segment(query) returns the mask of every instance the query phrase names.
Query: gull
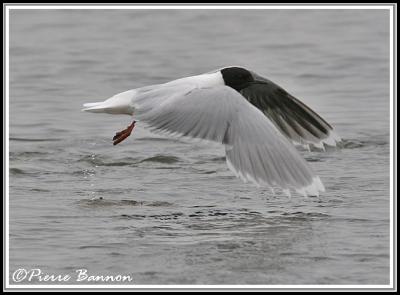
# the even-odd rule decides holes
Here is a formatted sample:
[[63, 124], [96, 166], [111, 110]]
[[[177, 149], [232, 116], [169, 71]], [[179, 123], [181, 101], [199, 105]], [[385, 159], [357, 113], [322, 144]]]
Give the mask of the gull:
[[227, 165], [234, 174], [245, 182], [251, 182], [259, 186], [278, 187], [289, 194], [293, 190], [305, 196], [317, 196], [326, 190], [319, 177], [298, 152], [294, 145], [322, 148], [326, 146], [336, 146], [341, 140], [330, 125], [315, 112], [275, 83], [245, 68], [233, 66], [199, 75], [181, 78], [170, 82], [133, 89], [117, 94], [102, 102], [84, 104], [83, 111], [96, 113], [123, 114], [133, 116], [134, 120], [127, 128], [116, 133], [112, 144], [117, 145], [130, 136], [137, 122], [143, 123], [153, 130], [180, 137], [198, 138], [224, 144]]

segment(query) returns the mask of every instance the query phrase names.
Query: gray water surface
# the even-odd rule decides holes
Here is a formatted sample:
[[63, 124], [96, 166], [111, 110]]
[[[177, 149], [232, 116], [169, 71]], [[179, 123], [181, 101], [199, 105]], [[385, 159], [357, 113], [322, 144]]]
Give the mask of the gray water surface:
[[[10, 18], [10, 273], [19, 268], [39, 268], [49, 274], [69, 274], [82, 267], [95, 275], [131, 274], [136, 284], [389, 284], [389, 12], [381, 10], [219, 10], [168, 10], [11, 10]], [[114, 148], [111, 140], [115, 132], [125, 128], [131, 121], [130, 117], [84, 113], [80, 111], [82, 103], [100, 101], [125, 90], [210, 71], [228, 65], [242, 65], [276, 82], [315, 110], [330, 123], [344, 140], [344, 148], [324, 152], [301, 152], [321, 177], [327, 191], [319, 198], [295, 195], [290, 199], [278, 192], [274, 195], [267, 189], [258, 188], [236, 179], [226, 166], [223, 147], [208, 143], [190, 143], [153, 134], [138, 124], [130, 138]]]

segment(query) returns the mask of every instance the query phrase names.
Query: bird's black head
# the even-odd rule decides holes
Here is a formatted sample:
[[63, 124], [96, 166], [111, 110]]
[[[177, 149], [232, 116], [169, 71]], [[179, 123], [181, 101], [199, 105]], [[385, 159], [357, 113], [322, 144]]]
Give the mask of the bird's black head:
[[243, 68], [237, 67], [228, 67], [230, 68], [225, 68], [221, 70], [221, 73], [223, 77], [225, 84], [226, 85], [231, 87], [238, 91], [239, 91], [248, 86], [249, 83], [254, 82], [254, 79], [250, 71], [247, 70]]

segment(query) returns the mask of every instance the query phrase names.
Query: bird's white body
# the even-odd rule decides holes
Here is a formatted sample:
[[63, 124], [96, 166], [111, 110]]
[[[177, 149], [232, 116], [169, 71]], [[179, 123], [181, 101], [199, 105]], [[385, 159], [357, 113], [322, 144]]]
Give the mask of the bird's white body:
[[193, 76], [186, 77], [174, 80], [163, 84], [159, 84], [136, 89], [129, 90], [115, 95], [104, 101], [103, 102], [89, 103], [84, 104], [84, 111], [98, 113], [121, 114], [134, 115], [133, 99], [136, 94], [153, 89], [161, 88], [178, 87], [182, 86], [196, 88], [207, 88], [225, 85], [221, 73], [218, 71], [216, 72]]
[[142, 87], [120, 93], [102, 102], [86, 104], [84, 111], [102, 113], [133, 115], [135, 119], [146, 123], [155, 130], [163, 131], [173, 135], [204, 139], [222, 143], [225, 147], [228, 167], [239, 177], [245, 181], [250, 181], [258, 185], [266, 185], [272, 187], [280, 187], [286, 190], [293, 189], [305, 195], [317, 195], [325, 189], [319, 178], [299, 154], [292, 144], [266, 115], [247, 101], [237, 90], [227, 86], [221, 71], [178, 79], [167, 83]]
[[198, 88], [206, 88], [220, 86], [225, 86], [225, 85], [221, 72], [217, 71], [217, 72], [208, 73], [199, 75], [186, 77], [171, 81], [161, 85], [164, 85], [169, 86], [173, 86], [182, 84], [190, 84]]

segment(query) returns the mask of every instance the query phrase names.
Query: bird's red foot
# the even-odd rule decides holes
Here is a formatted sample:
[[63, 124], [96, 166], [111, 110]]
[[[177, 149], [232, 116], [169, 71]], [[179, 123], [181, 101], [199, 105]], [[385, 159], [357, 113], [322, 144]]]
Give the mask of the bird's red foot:
[[133, 121], [131, 125], [130, 125], [125, 129], [121, 131], [116, 133], [116, 134], [113, 138], [113, 145], [117, 145], [118, 144], [124, 140], [131, 135], [133, 129], [134, 129], [136, 121]]

